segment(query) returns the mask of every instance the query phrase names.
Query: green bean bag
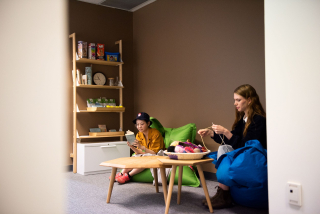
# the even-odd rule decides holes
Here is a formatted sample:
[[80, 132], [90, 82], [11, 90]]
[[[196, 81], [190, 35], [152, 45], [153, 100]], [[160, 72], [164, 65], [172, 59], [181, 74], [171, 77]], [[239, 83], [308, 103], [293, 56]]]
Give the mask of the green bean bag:
[[195, 139], [197, 130], [196, 131], [196, 126], [194, 123], [190, 123], [184, 126], [177, 128], [166, 128], [162, 126], [162, 125], [156, 118], [150, 117], [150, 119], [152, 122], [151, 128], [156, 128], [162, 135], [164, 139], [164, 143], [166, 148], [168, 148], [173, 141], [178, 141], [185, 142], [188, 140], [193, 143]]
[[[196, 135], [196, 124], [192, 123], [186, 125], [178, 128], [166, 128], [162, 126], [162, 125], [156, 118], [150, 117], [152, 123], [151, 127], [157, 129], [161, 133], [164, 138], [164, 142], [166, 149], [174, 141], [180, 141], [184, 142], [188, 140], [191, 142], [194, 142]], [[198, 187], [200, 184], [200, 182], [196, 175], [196, 166], [192, 169], [188, 166], [184, 166], [183, 170], [182, 183], [183, 186], [187, 186]], [[133, 176], [132, 181], [136, 182], [140, 182], [153, 183], [153, 177], [150, 171], [150, 169], [146, 169], [140, 173]], [[178, 166], [177, 168], [175, 178], [175, 184], [178, 184]], [[169, 181], [171, 173], [170, 172], [168, 179]]]

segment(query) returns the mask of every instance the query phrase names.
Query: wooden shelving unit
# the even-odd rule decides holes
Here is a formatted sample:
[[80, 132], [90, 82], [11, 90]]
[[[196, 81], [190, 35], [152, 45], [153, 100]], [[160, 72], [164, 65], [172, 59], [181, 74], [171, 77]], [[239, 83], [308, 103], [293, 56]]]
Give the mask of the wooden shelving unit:
[[[69, 154], [72, 159], [73, 157], [73, 172], [77, 174], [77, 139], [103, 138], [114, 137], [120, 137], [121, 142], [124, 136], [123, 132], [119, 132], [113, 133], [107, 136], [91, 136], [87, 135], [77, 136], [77, 113], [107, 113], [114, 112], [119, 113], [120, 127], [123, 131], [123, 113], [125, 112], [125, 108], [108, 108], [96, 110], [89, 109], [77, 111], [77, 90], [96, 89], [115, 89], [119, 90], [119, 103], [123, 104], [123, 91], [122, 91], [124, 87], [116, 86], [110, 86], [102, 85], [104, 86], [94, 85], [77, 85], [76, 76], [76, 72], [73, 72], [73, 132], [73, 152]], [[77, 63], [93, 64], [109, 66], [118, 66], [119, 70], [119, 79], [122, 83], [122, 68], [123, 62], [114, 62], [86, 59], [83, 58], [76, 60], [76, 34], [74, 33], [68, 36], [72, 41], [72, 50], [73, 56], [72, 63], [73, 71], [77, 71]], [[114, 43], [119, 46], [120, 59], [122, 60], [122, 39]]]

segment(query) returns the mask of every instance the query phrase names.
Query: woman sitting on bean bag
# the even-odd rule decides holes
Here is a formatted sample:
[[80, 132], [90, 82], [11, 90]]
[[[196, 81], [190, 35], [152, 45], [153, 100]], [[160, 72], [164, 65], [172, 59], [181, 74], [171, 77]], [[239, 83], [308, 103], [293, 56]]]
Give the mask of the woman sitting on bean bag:
[[[202, 136], [206, 136], [209, 135], [215, 142], [220, 143], [222, 142], [221, 137], [225, 143], [232, 146], [234, 150], [241, 148], [246, 146], [246, 142], [250, 140], [258, 140], [264, 149], [267, 147], [266, 142], [266, 115], [264, 110], [260, 102], [259, 97], [254, 88], [250, 84], [246, 84], [238, 87], [234, 90], [234, 101], [236, 117], [234, 123], [232, 127], [232, 132], [222, 126], [214, 124], [212, 126], [212, 130], [206, 129], [202, 129], [197, 132]], [[224, 208], [232, 206], [232, 197], [230, 193], [230, 187], [222, 183], [218, 179], [219, 183], [216, 195], [211, 198], [212, 207], [215, 209]], [[202, 203], [206, 206], [206, 199]], [[266, 182], [267, 178], [263, 178]], [[241, 172], [244, 173], [251, 173], [249, 172]], [[217, 176], [218, 178], [218, 171]]]

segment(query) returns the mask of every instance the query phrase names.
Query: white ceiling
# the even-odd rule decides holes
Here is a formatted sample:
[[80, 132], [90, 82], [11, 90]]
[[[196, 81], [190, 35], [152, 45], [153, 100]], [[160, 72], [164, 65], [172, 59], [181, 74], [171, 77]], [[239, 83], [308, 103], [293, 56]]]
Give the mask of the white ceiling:
[[80, 1], [95, 4], [97, 5], [109, 7], [123, 10], [133, 12], [157, 0], [77, 0]]

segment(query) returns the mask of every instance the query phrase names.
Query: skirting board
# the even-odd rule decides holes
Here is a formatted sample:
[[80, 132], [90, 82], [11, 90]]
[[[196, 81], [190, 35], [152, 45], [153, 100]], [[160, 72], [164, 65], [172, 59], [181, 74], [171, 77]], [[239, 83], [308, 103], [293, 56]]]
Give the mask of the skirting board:
[[[216, 173], [208, 172], [204, 171], [203, 174], [204, 172], [204, 176], [206, 180], [218, 181], [217, 180]], [[68, 172], [73, 171], [73, 165], [69, 165], [68, 164], [67, 169]], [[199, 178], [198, 174], [197, 175]]]

